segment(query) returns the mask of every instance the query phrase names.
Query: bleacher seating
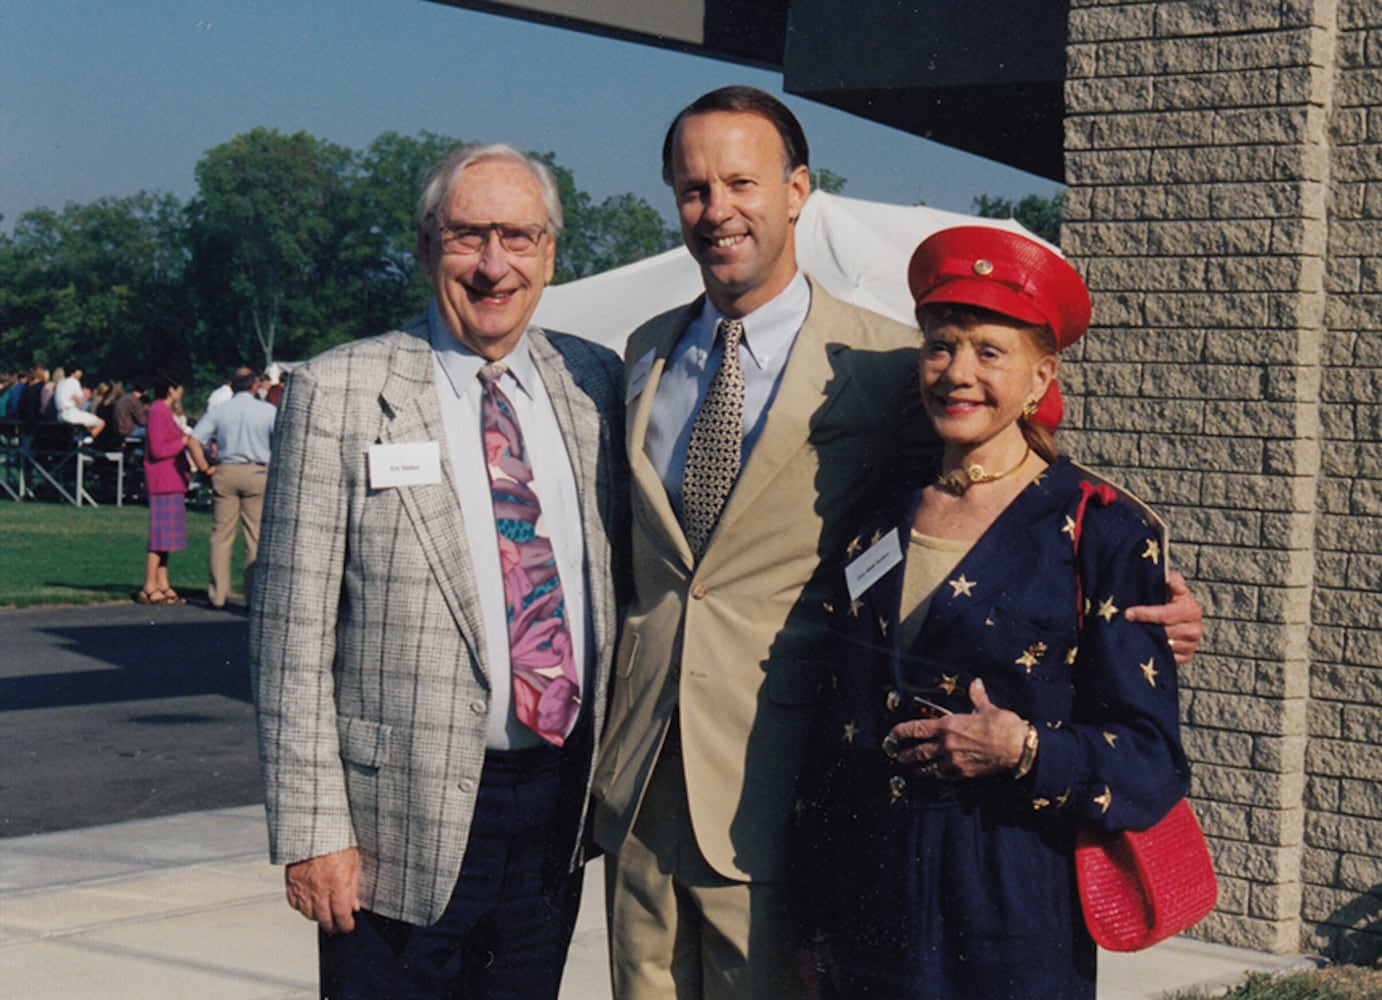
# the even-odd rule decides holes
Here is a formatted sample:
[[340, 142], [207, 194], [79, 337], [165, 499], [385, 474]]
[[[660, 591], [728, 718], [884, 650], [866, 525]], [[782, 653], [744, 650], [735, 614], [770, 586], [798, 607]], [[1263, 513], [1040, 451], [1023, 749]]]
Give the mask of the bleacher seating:
[[11, 500], [58, 499], [76, 506], [99, 506], [96, 496], [120, 506], [128, 498], [137, 497], [142, 486], [142, 452], [136, 453], [135, 446], [142, 446], [142, 442], [132, 439], [116, 450], [98, 450], [80, 443], [83, 429], [55, 421], [24, 423], [10, 419], [0, 421], [0, 488]]

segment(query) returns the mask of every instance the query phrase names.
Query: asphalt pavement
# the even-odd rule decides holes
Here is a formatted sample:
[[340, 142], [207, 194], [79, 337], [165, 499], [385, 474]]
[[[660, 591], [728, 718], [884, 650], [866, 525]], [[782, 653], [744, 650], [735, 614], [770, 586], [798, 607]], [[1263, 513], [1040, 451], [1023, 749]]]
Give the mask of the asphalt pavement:
[[[0, 1000], [44, 998], [282, 1000], [315, 996], [315, 932], [283, 902], [282, 873], [266, 861], [266, 833], [255, 765], [243, 615], [190, 605], [175, 607], [110, 606], [0, 611]], [[1251, 971], [1282, 971], [1312, 964], [1302, 956], [1265, 954], [1178, 938], [1133, 955], [1101, 955], [1099, 1000], [1153, 1000], [1174, 989], [1229, 986]], [[587, 869], [587, 886], [560, 1000], [606, 1000], [610, 995], [599, 861]]]
[[145, 606], [130, 604], [0, 610], [0, 838], [262, 802], [247, 661], [247, 620], [242, 608], [218, 612], [203, 605]]

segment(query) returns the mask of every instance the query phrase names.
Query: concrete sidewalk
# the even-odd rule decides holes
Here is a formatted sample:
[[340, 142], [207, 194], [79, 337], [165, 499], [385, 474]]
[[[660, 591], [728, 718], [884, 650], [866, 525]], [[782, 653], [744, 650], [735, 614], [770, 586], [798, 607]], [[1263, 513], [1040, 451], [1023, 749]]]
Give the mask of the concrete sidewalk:
[[[284, 903], [281, 870], [268, 865], [262, 807], [251, 806], [0, 840], [0, 998], [7, 1000], [99, 997], [108, 1000], [185, 1000], [191, 996], [220, 1000], [279, 1000], [316, 997], [315, 931]], [[1153, 1000], [1174, 989], [1235, 984], [1249, 971], [1278, 971], [1311, 964], [1300, 956], [1277, 956], [1176, 939], [1135, 955], [1102, 955], [1099, 1000]], [[585, 896], [561, 991], [561, 1000], [607, 1000], [609, 996], [602, 901], [602, 870], [598, 861], [590, 865]]]

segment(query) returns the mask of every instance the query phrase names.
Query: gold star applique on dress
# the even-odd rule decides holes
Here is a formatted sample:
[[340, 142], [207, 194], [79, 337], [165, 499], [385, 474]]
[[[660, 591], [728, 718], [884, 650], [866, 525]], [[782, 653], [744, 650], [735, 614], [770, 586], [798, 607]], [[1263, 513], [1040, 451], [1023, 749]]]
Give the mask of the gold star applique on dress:
[[1034, 810], [1040, 810], [1049, 807], [1051, 804], [1050, 800], [1043, 797], [1039, 797], [1033, 800], [1033, 806]]
[[1102, 735], [1108, 745], [1112, 748], [1116, 748], [1116, 743], [1119, 737], [1118, 734], [1108, 731], [1103, 731]]
[[1160, 546], [1157, 540], [1153, 539], [1148, 539], [1146, 543], [1147, 547], [1142, 554], [1142, 559], [1151, 559], [1154, 565], [1159, 565], [1160, 551]]
[[857, 726], [852, 721], [845, 724], [843, 728], [844, 732], [843, 738], [845, 742], [852, 744], [858, 732]]
[[847, 547], [847, 555], [852, 557], [860, 552], [861, 548], [861, 541], [860, 537], [856, 536], [849, 543]]
[[947, 695], [953, 695], [959, 687], [959, 679], [958, 675], [952, 675], [942, 674], [940, 682], [937, 685], [938, 690], [942, 691]]
[[870, 542], [871, 545], [877, 545], [881, 539], [882, 535], [881, 531], [876, 530], [871, 537]]
[[953, 590], [952, 597], [966, 596], [970, 596], [972, 589], [976, 586], [976, 582], [968, 580], [963, 573], [958, 578], [947, 581]]
[[1061, 795], [1056, 798], [1055, 803], [1058, 808], [1064, 807], [1069, 798], [1071, 793], [1071, 790], [1068, 786]]
[[1111, 805], [1112, 797], [1110, 788], [1105, 784], [1103, 793], [1092, 800], [1101, 807], [1101, 813], [1106, 813]]
[[1075, 646], [1068, 651], [1065, 658], [1065, 665], [1073, 665], [1076, 661], [1078, 653], [1079, 647]]
[[850, 603], [850, 610], [849, 612], [851, 617], [858, 617], [858, 613], [862, 606], [862, 602], [854, 598]]
[[834, 610], [834, 605], [830, 602], [823, 602], [822, 605], [827, 614], [833, 614]]
[[1149, 659], [1146, 663], [1139, 663], [1139, 666], [1150, 686], [1156, 687], [1156, 679], [1158, 672], [1155, 668], [1153, 657]]
[[1100, 605], [1095, 615], [1104, 618], [1105, 622], [1110, 622], [1120, 609], [1115, 604], [1112, 596], [1110, 594]]
[[888, 621], [885, 619], [880, 617], [878, 620], [880, 632], [882, 636], [886, 636], [888, 632]]
[[1061, 529], [1062, 533], [1066, 534], [1073, 538], [1076, 525], [1075, 521], [1072, 516], [1066, 515], [1064, 525]]
[[1047, 649], [1046, 645], [1040, 641], [1031, 645], [1014, 661], [1016, 665], [1023, 666], [1029, 676], [1033, 668], [1037, 665]]

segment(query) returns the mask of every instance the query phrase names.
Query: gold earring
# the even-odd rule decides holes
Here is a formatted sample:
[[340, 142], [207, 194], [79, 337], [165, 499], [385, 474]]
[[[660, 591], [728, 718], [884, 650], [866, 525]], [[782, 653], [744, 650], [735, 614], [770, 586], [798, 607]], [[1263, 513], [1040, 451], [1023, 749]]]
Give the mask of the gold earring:
[[1039, 404], [1037, 400], [1033, 398], [1029, 398], [1024, 404], [1021, 413], [1021, 418], [1029, 420], [1036, 414]]

